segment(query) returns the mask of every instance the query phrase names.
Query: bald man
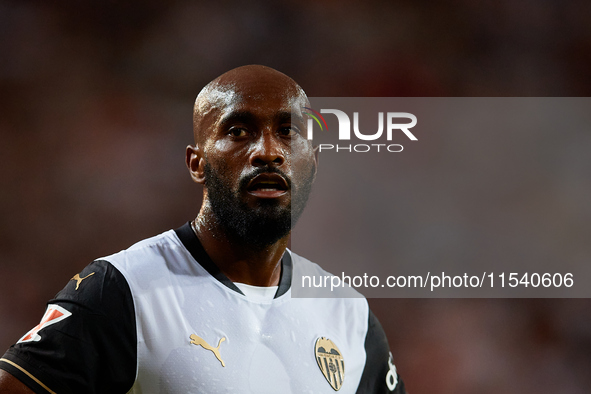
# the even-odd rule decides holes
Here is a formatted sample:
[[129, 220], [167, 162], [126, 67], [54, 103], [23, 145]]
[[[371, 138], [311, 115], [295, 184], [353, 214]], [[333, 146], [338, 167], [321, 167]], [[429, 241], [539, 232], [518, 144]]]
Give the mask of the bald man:
[[245, 66], [227, 72], [207, 85], [198, 95], [194, 109], [194, 144], [186, 148], [186, 163], [193, 181], [203, 185], [203, 203], [196, 219], [179, 228], [142, 241], [119, 253], [94, 261], [73, 278], [48, 306], [40, 322], [0, 358], [0, 392], [5, 393], [313, 393], [404, 393], [404, 386], [396, 371], [383, 330], [363, 298], [332, 298], [312, 299], [291, 297], [292, 274], [327, 275], [320, 267], [286, 249], [290, 232], [305, 206], [317, 169], [317, 151], [302, 133], [304, 121], [300, 109], [309, 105], [305, 93], [290, 77], [265, 66]]

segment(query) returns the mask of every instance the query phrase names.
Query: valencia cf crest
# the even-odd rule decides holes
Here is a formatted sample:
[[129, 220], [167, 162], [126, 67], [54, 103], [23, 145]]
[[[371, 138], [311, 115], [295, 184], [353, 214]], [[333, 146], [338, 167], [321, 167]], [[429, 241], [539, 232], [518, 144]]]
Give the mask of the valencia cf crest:
[[338, 392], [342, 386], [345, 375], [345, 368], [343, 356], [337, 346], [329, 338], [321, 337], [317, 339], [315, 346], [315, 355], [318, 365], [324, 376], [333, 389]]

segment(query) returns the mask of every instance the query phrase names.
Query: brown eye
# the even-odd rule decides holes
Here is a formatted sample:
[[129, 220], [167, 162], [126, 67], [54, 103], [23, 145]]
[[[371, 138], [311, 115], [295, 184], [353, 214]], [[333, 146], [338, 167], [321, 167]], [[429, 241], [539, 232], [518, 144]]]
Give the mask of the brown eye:
[[280, 135], [285, 136], [293, 136], [299, 133], [298, 132], [293, 126], [287, 126], [285, 127], [280, 128], [279, 133]]
[[233, 137], [242, 137], [247, 135], [247, 131], [245, 129], [236, 127], [229, 130], [229, 134]]

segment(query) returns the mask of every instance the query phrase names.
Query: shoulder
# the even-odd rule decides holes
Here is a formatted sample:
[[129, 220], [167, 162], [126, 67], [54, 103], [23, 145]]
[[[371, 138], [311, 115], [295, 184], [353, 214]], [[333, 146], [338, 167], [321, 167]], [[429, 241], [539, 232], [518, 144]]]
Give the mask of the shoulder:
[[174, 230], [169, 230], [158, 235], [148, 238], [136, 243], [130, 247], [117, 253], [100, 258], [99, 260], [104, 260], [109, 262], [121, 272], [132, 288], [135, 281], [142, 281], [146, 280], [150, 281], [160, 276], [170, 274], [170, 272], [181, 273], [191, 268], [187, 262], [192, 260], [191, 254], [183, 245]]
[[357, 299], [359, 304], [364, 304], [367, 308], [367, 302], [364, 296], [356, 290], [347, 282], [346, 277], [335, 275], [325, 270], [319, 265], [289, 250], [293, 263], [292, 293], [295, 297], [308, 298], [336, 298]]
[[103, 311], [108, 305], [120, 303], [121, 297], [128, 298], [130, 293], [129, 285], [124, 277], [117, 268], [108, 261], [103, 259], [99, 259], [94, 261], [83, 269], [69, 280], [61, 291], [49, 303], [65, 302], [79, 305], [83, 305], [96, 311]]
[[138, 261], [142, 261], [147, 257], [154, 257], [166, 254], [168, 251], [183, 247], [182, 244], [173, 230], [169, 230], [160, 234], [140, 241], [123, 250], [113, 254], [99, 258], [98, 260], [105, 260], [120, 266], [125, 266]]

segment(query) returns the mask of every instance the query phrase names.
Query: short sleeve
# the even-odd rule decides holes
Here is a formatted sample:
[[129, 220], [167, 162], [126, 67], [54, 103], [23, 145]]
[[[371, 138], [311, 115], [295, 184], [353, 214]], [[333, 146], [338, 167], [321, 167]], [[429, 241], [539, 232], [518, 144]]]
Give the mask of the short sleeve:
[[0, 367], [13, 375], [37, 393], [126, 393], [134, 383], [137, 366], [137, 339], [134, 306], [130, 289], [123, 275], [108, 262], [99, 260], [92, 263], [80, 273], [73, 277], [48, 305], [46, 311], [39, 324], [26, 334], [0, 358]]
[[365, 341], [366, 358], [366, 362], [360, 382], [357, 391], [358, 394], [380, 394], [385, 393], [404, 394], [406, 393], [404, 385], [398, 373], [394, 364], [392, 355], [389, 351], [389, 347], [386, 335], [380, 323], [370, 309], [368, 320], [368, 328]]

